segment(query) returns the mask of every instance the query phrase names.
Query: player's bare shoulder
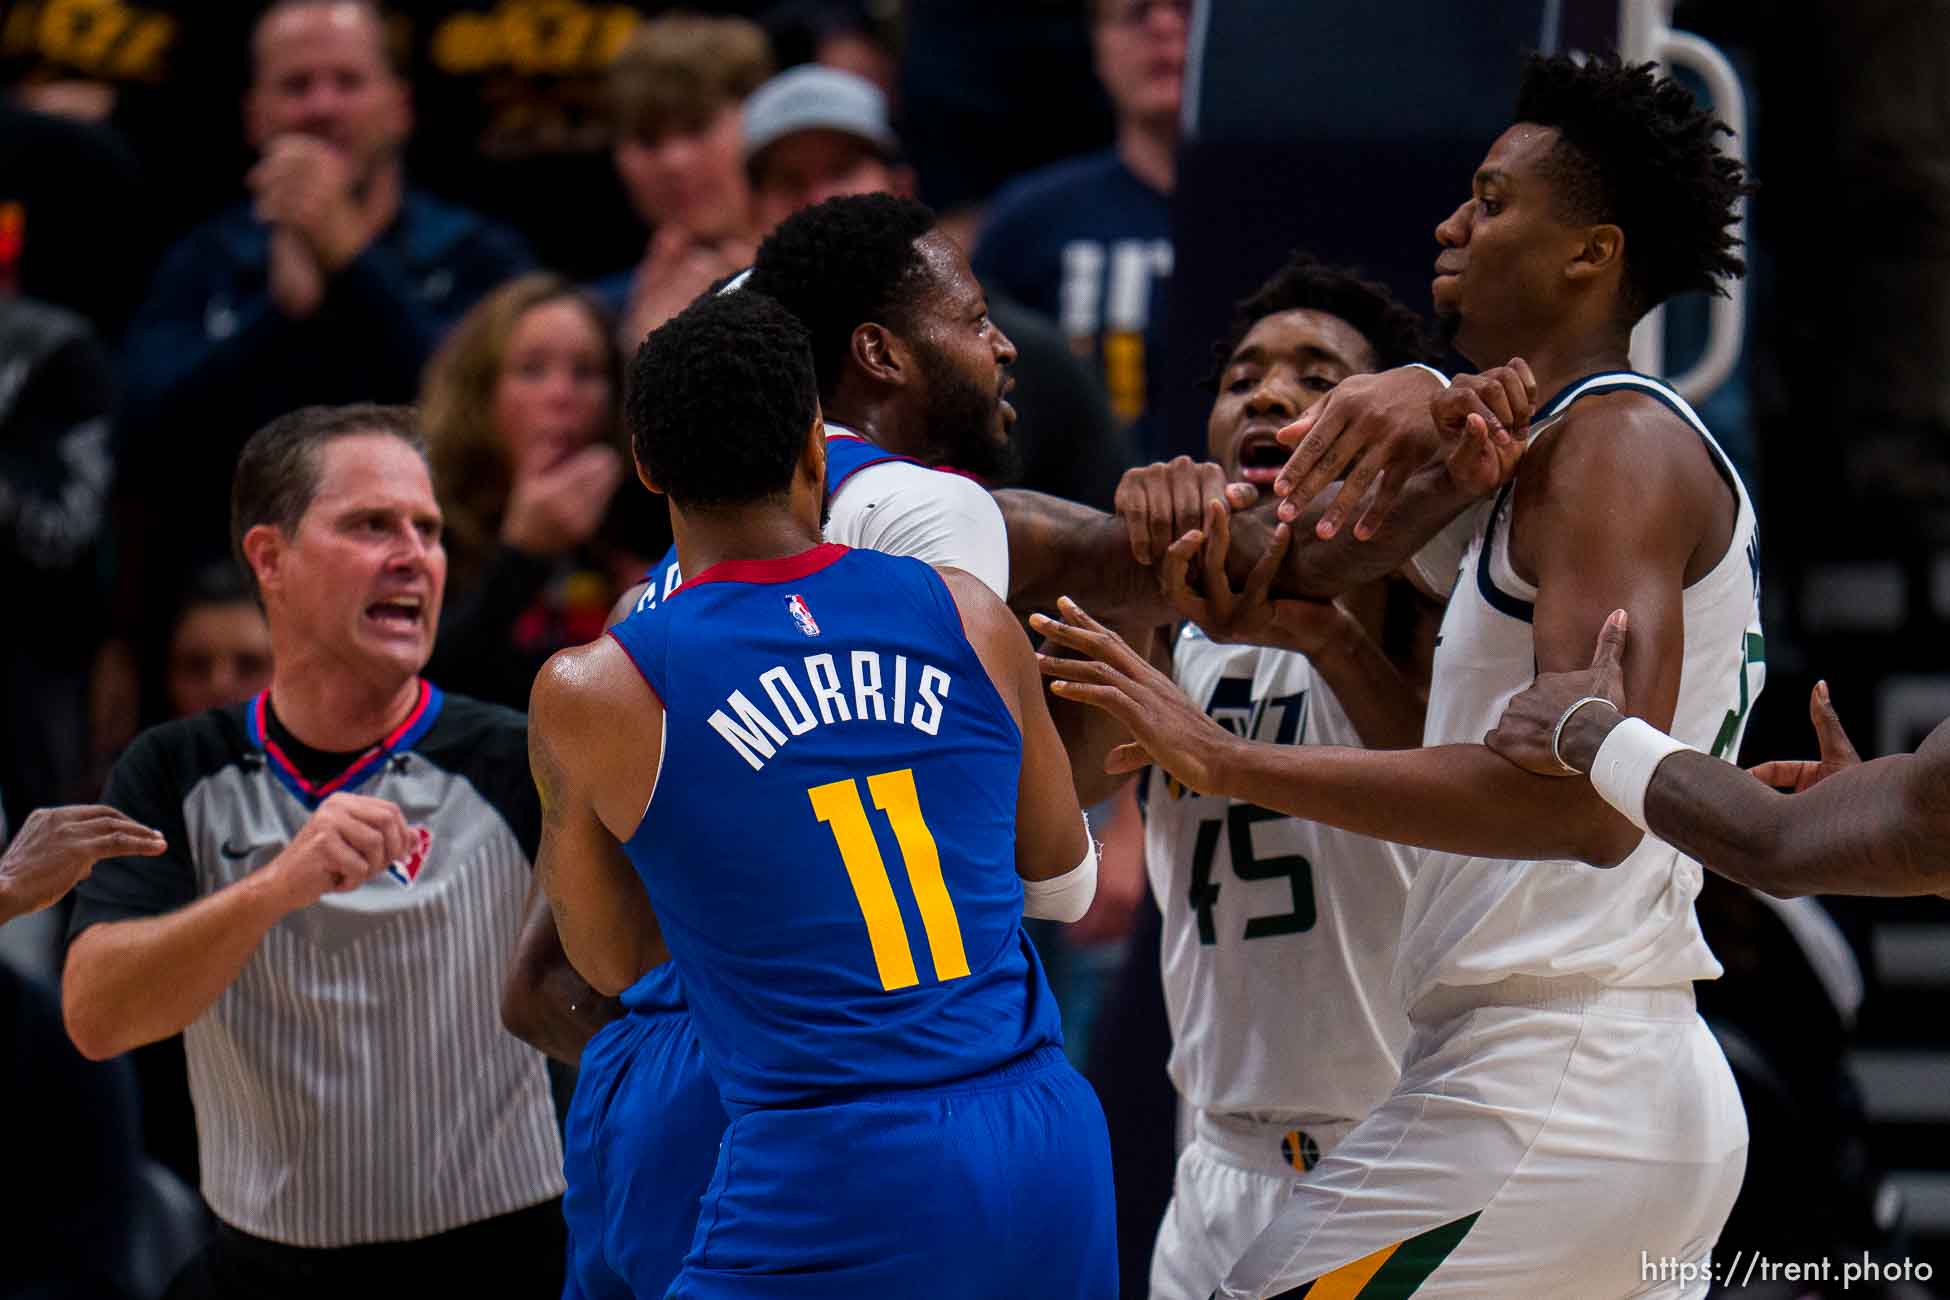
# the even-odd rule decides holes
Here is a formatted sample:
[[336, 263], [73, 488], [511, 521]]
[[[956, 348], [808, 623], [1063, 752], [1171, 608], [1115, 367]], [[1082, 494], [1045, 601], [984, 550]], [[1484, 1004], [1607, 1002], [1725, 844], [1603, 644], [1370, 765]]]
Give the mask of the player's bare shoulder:
[[530, 691], [530, 730], [545, 730], [554, 740], [597, 743], [617, 733], [617, 719], [661, 714], [661, 706], [642, 675], [621, 645], [606, 634], [587, 644], [558, 651], [545, 662]]
[[1028, 643], [1015, 616], [987, 583], [969, 571], [950, 565], [935, 566], [955, 602], [970, 641], [980, 645], [980, 638], [1000, 637], [1004, 632], [1010, 634], [1010, 640]]
[[1528, 554], [1541, 539], [1526, 535], [1525, 521], [1565, 514], [1588, 520], [1604, 517], [1617, 522], [1628, 516], [1655, 517], [1690, 533], [1693, 555], [1687, 566], [1689, 580], [1710, 569], [1730, 544], [1740, 505], [1727, 470], [1696, 427], [1683, 415], [1649, 391], [1625, 387], [1580, 398], [1534, 438], [1517, 471], [1513, 491], [1513, 542], [1519, 554]]
[[587, 644], [558, 651], [547, 660], [531, 688], [528, 729], [530, 765], [543, 796], [545, 814], [571, 790], [580, 792], [618, 839], [626, 838], [656, 785], [664, 722], [663, 706], [623, 647], [607, 635]]

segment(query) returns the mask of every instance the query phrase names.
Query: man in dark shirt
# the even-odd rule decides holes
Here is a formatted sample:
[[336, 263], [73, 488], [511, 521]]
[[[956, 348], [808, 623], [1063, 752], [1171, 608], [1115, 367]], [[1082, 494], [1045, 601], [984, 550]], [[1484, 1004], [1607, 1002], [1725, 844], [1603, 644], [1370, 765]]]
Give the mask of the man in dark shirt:
[[990, 208], [972, 258], [982, 282], [1057, 321], [1074, 349], [1101, 369], [1114, 414], [1131, 433], [1140, 461], [1164, 460], [1180, 452], [1203, 454], [1195, 437], [1179, 446], [1169, 441], [1157, 392], [1162, 377], [1167, 295], [1174, 260], [1170, 214], [1187, 34], [1188, 0], [1093, 0], [1093, 37], [1097, 70], [1114, 106], [1117, 123], [1115, 148], [1038, 169], [1001, 190]]
[[521, 239], [505, 228], [408, 188], [399, 158], [412, 122], [407, 87], [388, 63], [382, 22], [374, 6], [352, 0], [282, 0], [259, 20], [252, 41], [252, 82], [246, 98], [247, 134], [260, 159], [246, 177], [252, 200], [199, 227], [170, 250], [130, 331], [126, 351], [128, 438], [140, 481], [154, 494], [160, 483], [139, 467], [148, 461], [172, 488], [172, 519], [192, 560], [222, 554], [222, 493], [243, 436], [276, 415], [310, 403], [411, 400], [422, 368], [446, 328], [482, 295], [532, 261]]
[[[562, 1281], [561, 1152], [542, 1057], [503, 1030], [503, 983], [529, 885], [541, 814], [523, 765], [527, 734], [521, 714], [444, 693], [419, 675], [431, 648], [446, 573], [440, 520], [410, 409], [370, 406], [304, 409], [272, 422], [246, 443], [236, 471], [230, 533], [265, 611], [274, 651], [272, 686], [246, 703], [166, 724], [138, 737], [111, 774], [104, 802], [163, 832], [166, 853], [104, 860], [78, 890], [63, 988], [65, 1024], [83, 1054], [99, 1060], [182, 1031], [197, 1114], [202, 1190], [221, 1226], [187, 1294], [226, 1296], [394, 1293], [399, 1276], [440, 1276], [456, 1292], [553, 1298]], [[594, 1030], [567, 1009], [586, 992], [561, 986], [560, 1004], [539, 988], [511, 990], [507, 1011], [541, 1041], [584, 1040]]]

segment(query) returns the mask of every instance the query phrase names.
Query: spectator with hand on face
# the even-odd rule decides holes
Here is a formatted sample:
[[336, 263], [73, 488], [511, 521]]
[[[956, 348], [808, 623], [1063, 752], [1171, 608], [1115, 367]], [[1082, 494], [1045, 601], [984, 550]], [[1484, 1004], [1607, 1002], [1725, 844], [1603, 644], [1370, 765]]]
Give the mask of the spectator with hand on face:
[[411, 399], [422, 368], [448, 327], [478, 298], [531, 263], [527, 247], [513, 231], [409, 187], [401, 159], [411, 125], [408, 88], [390, 63], [380, 11], [362, 0], [278, 0], [259, 18], [252, 40], [245, 127], [259, 158], [245, 178], [249, 200], [196, 229], [169, 251], [126, 340], [128, 440], [145, 492], [171, 501], [171, 532], [187, 555], [150, 555], [151, 573], [224, 555], [225, 486], [244, 436], [277, 415], [307, 404]]
[[459, 690], [520, 708], [525, 702], [535, 674], [552, 652], [599, 637], [612, 602], [669, 542], [662, 504], [644, 493], [617, 494], [627, 459], [620, 450], [620, 359], [606, 320], [584, 292], [553, 274], [535, 273], [509, 282], [470, 313], [429, 367], [421, 403], [436, 491], [447, 512], [451, 573], [448, 612], [442, 623], [432, 672]]
[[618, 339], [625, 353], [633, 353], [643, 337], [718, 280], [750, 264], [757, 240], [740, 146], [743, 100], [771, 73], [771, 55], [765, 35], [755, 24], [741, 18], [674, 14], [639, 26], [611, 69], [611, 94], [615, 125], [614, 163], [631, 203], [652, 234], [640, 264], [596, 282], [591, 288], [619, 322]]

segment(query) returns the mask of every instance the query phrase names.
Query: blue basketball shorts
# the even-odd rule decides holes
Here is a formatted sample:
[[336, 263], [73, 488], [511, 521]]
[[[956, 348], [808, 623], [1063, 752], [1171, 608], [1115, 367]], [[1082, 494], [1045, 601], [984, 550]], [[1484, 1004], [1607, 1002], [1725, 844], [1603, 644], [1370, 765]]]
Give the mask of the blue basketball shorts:
[[1095, 1093], [1054, 1045], [980, 1077], [933, 1089], [893, 1090], [826, 1105], [756, 1110], [737, 1115], [728, 1129], [700, 1215], [695, 1243], [668, 1295], [673, 1300], [1093, 1300], [1117, 1297], [1115, 1213], [1107, 1129]]
[[664, 1295], [693, 1240], [700, 1202], [712, 1177], [728, 1118], [703, 1060], [688, 1011], [661, 1007], [634, 1011], [602, 1028], [586, 1046], [565, 1124], [564, 1159], [567, 1188], [562, 1204], [569, 1237], [567, 1300], [653, 1300]]

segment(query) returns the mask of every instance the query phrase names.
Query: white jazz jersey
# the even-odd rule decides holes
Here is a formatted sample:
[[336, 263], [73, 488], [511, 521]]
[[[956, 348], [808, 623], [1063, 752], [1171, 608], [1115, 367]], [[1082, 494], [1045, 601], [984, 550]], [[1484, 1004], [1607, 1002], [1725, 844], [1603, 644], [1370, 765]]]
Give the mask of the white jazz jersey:
[[[1692, 906], [1702, 880], [1700, 865], [1649, 834], [1625, 861], [1607, 870], [1569, 861], [1519, 862], [1425, 852], [1417, 861], [1401, 942], [1402, 986], [1411, 1007], [1437, 985], [1483, 985], [1510, 976], [1585, 976], [1614, 987], [1659, 987], [1718, 977], [1722, 970], [1701, 935]], [[1684, 659], [1672, 736], [1703, 751], [1732, 760], [1766, 674], [1759, 614], [1757, 522], [1747, 492], [1724, 454], [1685, 401], [1660, 382], [1632, 371], [1591, 375], [1568, 389], [1533, 418], [1534, 428], [1586, 395], [1635, 388], [1672, 409], [1696, 430], [1738, 498], [1738, 514], [1727, 552], [1712, 570], [1683, 593]], [[1509, 559], [1510, 489], [1505, 487], [1469, 548], [1442, 626], [1434, 667], [1424, 744], [1480, 743], [1513, 696], [1531, 684], [1536, 669], [1532, 614], [1536, 591], [1517, 576]]]
[[[1394, 1087], [1409, 1029], [1393, 976], [1412, 850], [1234, 801], [1191, 793], [1153, 768], [1147, 778], [1145, 861], [1162, 917], [1162, 976], [1173, 1042], [1169, 1071], [1182, 1098], [1197, 1108], [1300, 1123], [1360, 1119]], [[1191, 702], [1237, 735], [1280, 744], [1362, 745], [1353, 723], [1304, 655], [1274, 649], [1216, 644], [1188, 623], [1174, 645], [1174, 677]]]

